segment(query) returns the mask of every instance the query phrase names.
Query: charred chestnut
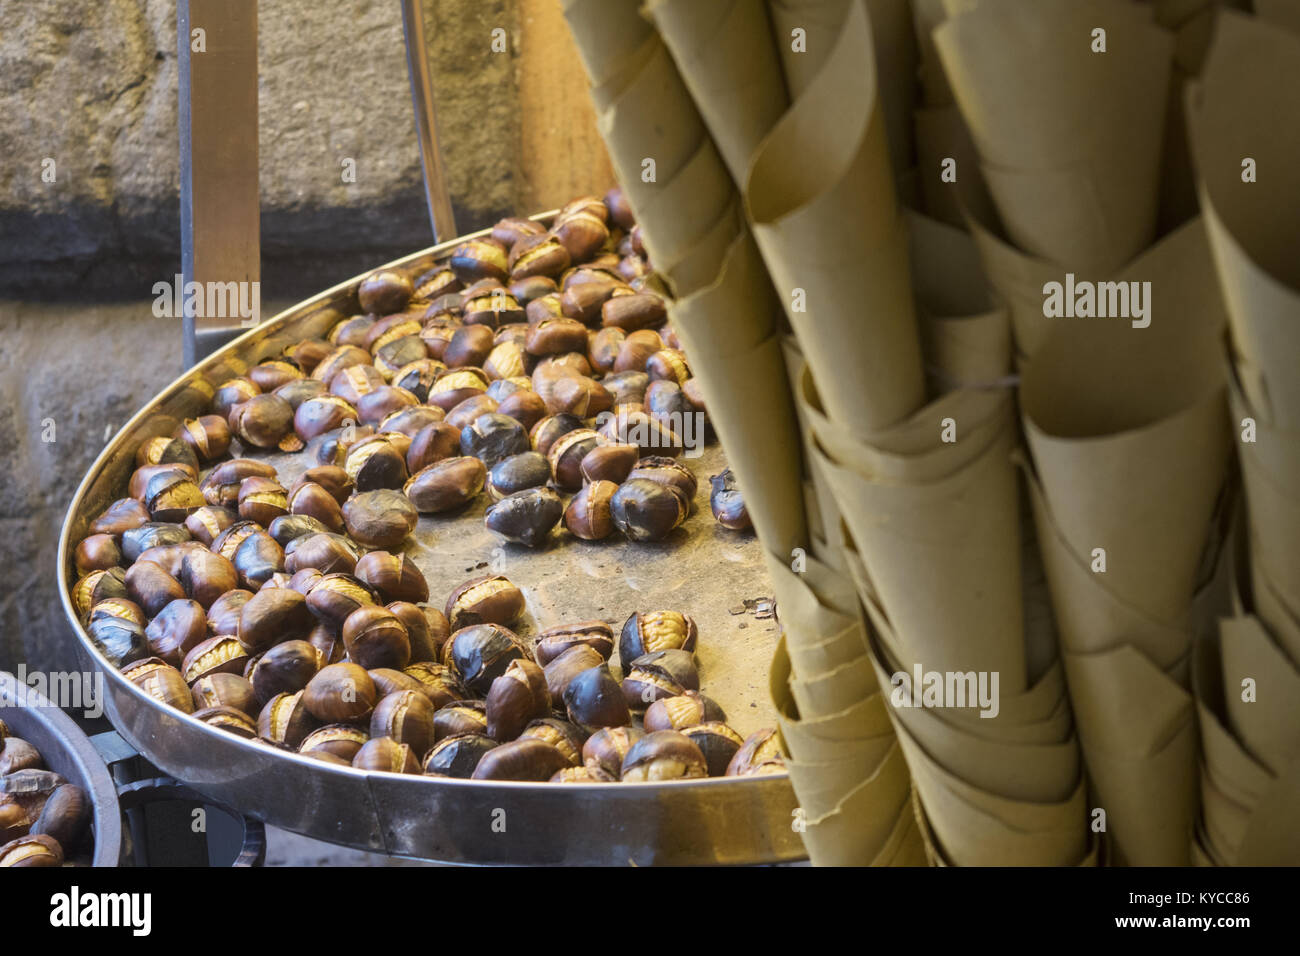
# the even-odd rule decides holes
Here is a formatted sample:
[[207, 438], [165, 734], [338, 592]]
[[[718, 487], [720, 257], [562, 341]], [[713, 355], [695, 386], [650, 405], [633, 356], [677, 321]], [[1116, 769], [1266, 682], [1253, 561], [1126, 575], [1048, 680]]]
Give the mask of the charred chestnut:
[[508, 541], [534, 548], [544, 545], [563, 514], [563, 505], [559, 496], [548, 488], [533, 488], [509, 496], [490, 506], [486, 512], [485, 523], [488, 529], [496, 533]]
[[708, 775], [708, 764], [699, 747], [687, 737], [674, 731], [658, 731], [647, 734], [631, 746], [624, 760], [620, 777], [625, 782], [639, 782], [704, 777]]
[[444, 460], [429, 466], [416, 473], [406, 484], [404, 491], [417, 510], [422, 513], [440, 513], [464, 506], [472, 500], [482, 489], [488, 472], [482, 461], [473, 457], [461, 456]]
[[644, 735], [644, 731], [632, 726], [602, 728], [592, 734], [582, 747], [582, 757], [585, 765], [599, 768], [616, 779], [621, 775], [623, 762], [632, 746]]
[[504, 672], [491, 683], [485, 702], [488, 736], [502, 742], [516, 738], [532, 719], [544, 717], [549, 714], [551, 702], [546, 679], [540, 666], [524, 657], [511, 661]]
[[562, 696], [571, 721], [584, 727], [593, 729], [603, 727], [622, 726], [632, 723], [628, 704], [619, 685], [610, 672], [606, 663], [573, 676]]
[[497, 463], [489, 472], [486, 485], [489, 496], [495, 501], [521, 491], [546, 485], [551, 477], [551, 469], [545, 457], [534, 451], [527, 451], [507, 458]]
[[450, 637], [450, 659], [458, 674], [470, 690], [479, 694], [486, 694], [493, 680], [502, 674], [511, 662], [526, 656], [525, 649], [512, 631], [498, 624], [477, 624], [458, 629]]
[[633, 478], [621, 485], [611, 498], [611, 513], [615, 526], [630, 539], [636, 541], [658, 541], [664, 538], [679, 526], [687, 516], [688, 504], [679, 491], [647, 478]]
[[608, 660], [612, 654], [614, 646], [612, 631], [608, 624], [602, 621], [593, 620], [553, 627], [539, 633], [535, 647], [535, 659], [544, 667], [574, 646], [583, 645], [589, 646], [598, 653], [603, 660]]
[[561, 770], [571, 765], [561, 752], [554, 747], [538, 739], [525, 737], [495, 747], [484, 754], [471, 775], [472, 779], [497, 780], [545, 781]]
[[357, 494], [344, 505], [343, 510], [347, 530], [354, 540], [366, 547], [391, 550], [400, 546], [415, 528], [418, 520], [417, 511], [405, 494], [391, 489], [381, 489]]
[[472, 776], [483, 757], [497, 747], [496, 741], [480, 733], [466, 733], [444, 738], [434, 745], [427, 754], [423, 764], [423, 772], [428, 775], [467, 779]]

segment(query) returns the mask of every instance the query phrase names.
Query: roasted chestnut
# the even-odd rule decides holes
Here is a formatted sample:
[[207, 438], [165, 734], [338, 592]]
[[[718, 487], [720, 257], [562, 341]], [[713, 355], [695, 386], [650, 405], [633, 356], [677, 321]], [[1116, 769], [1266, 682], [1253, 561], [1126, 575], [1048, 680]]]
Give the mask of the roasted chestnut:
[[382, 315], [399, 312], [406, 307], [414, 292], [414, 286], [408, 277], [392, 270], [377, 270], [362, 280], [358, 287], [358, 299], [363, 310], [367, 313]]
[[708, 764], [699, 747], [687, 737], [674, 731], [656, 731], [645, 735], [634, 743], [624, 759], [620, 776], [624, 782], [640, 782], [703, 777], [708, 776]]
[[247, 679], [239, 675], [221, 672], [209, 675], [194, 682], [190, 689], [195, 710], [221, 706], [233, 708], [251, 716], [259, 711], [259, 703], [252, 686]]
[[721, 721], [709, 721], [683, 728], [678, 728], [680, 732], [698, 746], [705, 757], [709, 776], [721, 776], [725, 775], [730, 762], [743, 745], [743, 740], [738, 733]]
[[145, 440], [137, 448], [135, 459], [137, 467], [150, 465], [181, 464], [188, 466], [193, 472], [197, 473], [199, 462], [193, 447], [178, 436], [169, 437], [157, 436]]
[[487, 735], [501, 742], [515, 739], [531, 720], [547, 716], [550, 711], [551, 701], [546, 678], [540, 666], [524, 657], [511, 661], [504, 672], [492, 681], [486, 699]]
[[208, 637], [207, 619], [203, 607], [193, 600], [178, 599], [169, 603], [150, 621], [145, 630], [145, 636], [151, 653], [177, 668], [189, 650]]
[[612, 654], [614, 646], [612, 631], [608, 624], [602, 621], [593, 620], [557, 626], [545, 630], [538, 635], [534, 651], [535, 659], [544, 667], [572, 647], [579, 645], [589, 646], [599, 654], [603, 660], [608, 660]]
[[394, 554], [384, 551], [371, 551], [356, 561], [354, 575], [378, 594], [384, 602], [401, 601], [420, 603], [427, 601], [429, 594], [428, 586], [419, 568], [404, 554]]
[[439, 377], [430, 388], [427, 400], [429, 404], [440, 408], [445, 412], [449, 411], [461, 402], [477, 394], [485, 392], [489, 383], [487, 374], [478, 369], [467, 367], [450, 371]]
[[416, 509], [406, 495], [392, 489], [380, 489], [360, 493], [348, 500], [343, 509], [347, 530], [354, 540], [366, 547], [391, 550], [399, 547], [415, 528], [418, 518]]
[[616, 407], [620, 405], [629, 405], [642, 403], [649, 384], [649, 376], [642, 371], [628, 370], [605, 376], [601, 383], [609, 391]]
[[352, 760], [352, 766], [358, 769], [375, 772], [406, 773], [417, 774], [421, 772], [420, 763], [410, 746], [388, 737], [371, 737], [362, 746]]
[[585, 486], [571, 498], [564, 512], [564, 525], [574, 535], [585, 540], [601, 540], [609, 536], [614, 530], [611, 503], [618, 486], [611, 481], [597, 480]]
[[298, 749], [300, 753], [311, 754], [323, 752], [342, 759], [350, 764], [370, 736], [364, 731], [353, 725], [340, 723], [325, 726], [311, 732], [303, 740]]
[[663, 539], [684, 521], [688, 512], [688, 503], [677, 489], [668, 487], [648, 478], [633, 478], [621, 485], [611, 498], [611, 513], [615, 526], [630, 539], [636, 541], [657, 541]]
[[484, 463], [475, 457], [461, 456], [444, 460], [423, 469], [411, 477], [404, 490], [410, 501], [420, 513], [440, 513], [464, 506], [482, 490], [487, 473]]
[[58, 867], [63, 865], [64, 859], [63, 851], [57, 840], [47, 835], [28, 835], [12, 840], [0, 847], [0, 868], [9, 867], [33, 868], [38, 867]]
[[470, 283], [483, 278], [494, 278], [504, 282], [508, 276], [508, 261], [505, 247], [493, 239], [479, 238], [465, 241], [453, 251], [448, 263], [458, 279], [465, 283]]
[[350, 447], [345, 455], [343, 468], [360, 493], [380, 489], [400, 489], [408, 477], [405, 456], [386, 436], [375, 435], [362, 439]]
[[598, 443], [581, 460], [579, 469], [582, 479], [587, 482], [606, 481], [619, 484], [625, 481], [639, 460], [639, 450], [636, 446], [616, 443]]
[[353, 344], [342, 344], [323, 357], [312, 372], [312, 378], [330, 384], [332, 392], [334, 379], [345, 370], [355, 366], [370, 366], [371, 356], [365, 349]]
[[453, 632], [449, 640], [450, 660], [460, 677], [471, 691], [485, 696], [494, 679], [502, 674], [512, 660], [524, 658], [527, 652], [513, 632], [498, 624], [485, 623], [463, 627]]
[[534, 548], [544, 545], [563, 514], [563, 505], [558, 495], [548, 488], [533, 488], [511, 495], [492, 505], [487, 509], [485, 520], [486, 527], [508, 541]]
[[585, 765], [599, 768], [616, 779], [621, 775], [623, 762], [632, 746], [644, 735], [644, 730], [631, 726], [602, 728], [591, 735], [582, 747], [582, 757]]
[[294, 414], [294, 431], [304, 441], [309, 441], [324, 434], [344, 427], [349, 423], [356, 424], [359, 417], [356, 408], [344, 398], [330, 394], [308, 399], [299, 404]]
[[602, 304], [600, 312], [602, 325], [618, 327], [628, 331], [653, 328], [663, 325], [667, 317], [666, 304], [662, 298], [651, 293], [635, 293], [630, 295], [612, 296]]
[[505, 577], [500, 575], [490, 575], [468, 581], [457, 587], [448, 598], [445, 609], [445, 615], [451, 630], [456, 631], [471, 625], [488, 623], [509, 626], [518, 619], [524, 608], [524, 597], [521, 591]]
[[[165, 546], [191, 540], [191, 534], [185, 525], [165, 522], [147, 522], [122, 533], [120, 556], [124, 558], [127, 565], [135, 563], [143, 552], [151, 548]], [[112, 540], [111, 536], [98, 535], [92, 537], [107, 537]]]
[[671, 649], [647, 653], [623, 665], [625, 672], [622, 687], [625, 700], [632, 711], [641, 712], [658, 699], [682, 695], [686, 690], [699, 690], [698, 672], [695, 667], [693, 654], [683, 650]]
[[219, 534], [238, 520], [238, 514], [229, 508], [221, 506], [205, 505], [189, 515], [185, 521], [184, 527], [194, 538], [209, 547]]
[[240, 583], [249, 590], [256, 590], [275, 574], [284, 571], [284, 551], [268, 533], [255, 530], [240, 541], [230, 560], [238, 574]]
[[0, 778], [24, 770], [43, 769], [45, 765], [43, 760], [36, 748], [25, 739], [9, 736], [4, 740], [4, 746], [0, 748]]
[[286, 382], [275, 389], [274, 394], [286, 401], [295, 412], [295, 432], [296, 430], [296, 411], [304, 402], [327, 394], [327, 389], [324, 383], [310, 378], [297, 378]]
[[319, 722], [308, 710], [304, 702], [305, 692], [301, 691], [291, 694], [280, 694], [268, 701], [257, 717], [258, 736], [276, 746], [296, 751], [309, 734], [320, 726]]
[[158, 522], [182, 522], [206, 502], [200, 489], [188, 472], [180, 468], [170, 467], [152, 476], [146, 484], [142, 498], [152, 520]]
[[168, 603], [185, 598], [186, 594], [181, 584], [162, 567], [150, 561], [138, 561], [126, 571], [125, 580], [128, 595], [132, 600], [143, 608], [149, 617], [159, 614]]
[[516, 391], [500, 400], [497, 412], [515, 419], [527, 430], [531, 431], [535, 424], [549, 414], [544, 399], [530, 388]]
[[243, 606], [253, 595], [252, 591], [237, 589], [226, 593], [213, 602], [207, 610], [208, 629], [211, 634], [237, 634], [239, 618]]
[[434, 662], [439, 658], [441, 649], [449, 635], [450, 629], [445, 615], [440, 611], [426, 604], [420, 604], [404, 601], [393, 601], [386, 606], [407, 628], [411, 649], [412, 662]]
[[745, 530], [751, 527], [752, 523], [740, 490], [736, 484], [734, 475], [730, 468], [720, 474], [711, 476], [710, 508], [715, 519], [720, 525], [731, 530]]
[[306, 641], [294, 639], [277, 643], [258, 658], [251, 661], [245, 676], [253, 687], [259, 702], [264, 703], [281, 693], [294, 693], [303, 689], [319, 669], [319, 656], [314, 646]]
[[551, 445], [547, 457], [553, 474], [556, 487], [563, 491], [575, 491], [581, 488], [583, 484], [582, 462], [591, 451], [596, 448], [600, 440], [596, 432], [589, 429], [576, 429], [561, 436]]
[[207, 639], [194, 646], [182, 659], [181, 672], [187, 684], [192, 685], [201, 678], [219, 673], [229, 673], [242, 675], [248, 660], [248, 653], [234, 635], [218, 635]]
[[317, 719], [324, 723], [358, 721], [369, 717], [377, 702], [376, 688], [372, 679], [364, 668], [354, 663], [338, 663], [329, 665], [320, 670], [311, 678], [303, 692], [303, 701], [308, 711]]
[[233, 378], [222, 383], [215, 391], [211, 404], [212, 412], [228, 420], [229, 413], [236, 406], [262, 393], [259, 387], [248, 378]]
[[256, 522], [264, 527], [270, 525], [275, 518], [288, 513], [287, 491], [274, 479], [253, 476], [246, 479], [241, 483], [238, 501], [238, 509], [241, 518]]
[[302, 480], [296, 483], [287, 495], [287, 503], [292, 515], [310, 517], [323, 525], [322, 530], [341, 532], [345, 526], [339, 501], [331, 490], [315, 482]]
[[430, 466], [460, 454], [460, 430], [445, 422], [436, 422], [424, 426], [413, 436], [406, 458], [409, 473], [413, 475]]
[[628, 704], [619, 685], [610, 672], [607, 664], [602, 664], [572, 677], [566, 688], [563, 697], [570, 720], [586, 728], [594, 729], [602, 727], [622, 726], [632, 723]]
[[726, 767], [725, 776], [745, 776], [785, 773], [784, 759], [781, 751], [780, 740], [775, 728], [763, 728], [749, 735]]
[[276, 475], [275, 467], [254, 459], [240, 458], [223, 462], [214, 467], [203, 480], [200, 486], [206, 502], [210, 505], [232, 508], [237, 505], [239, 489], [243, 481], [248, 477], [259, 476], [274, 479]]
[[259, 591], [242, 606], [237, 637], [248, 653], [259, 653], [281, 642], [303, 638], [310, 632], [314, 622], [305, 597], [299, 592], [289, 588], [270, 588]]
[[396, 616], [385, 608], [375, 605], [359, 607], [343, 623], [342, 635], [350, 660], [367, 669], [391, 667], [400, 670], [410, 664], [410, 646], [406, 628]]
[[581, 766], [579, 767], [567, 767], [553, 775], [548, 782], [555, 783], [617, 783], [617, 778], [598, 766]]
[[92, 534], [120, 535], [149, 521], [149, 515], [141, 502], [133, 498], [124, 498], [114, 502], [92, 521], [88, 530]]
[[73, 599], [75, 607], [83, 618], [89, 615], [93, 607], [101, 601], [114, 597], [125, 598], [127, 593], [125, 582], [125, 569], [118, 567], [102, 571], [94, 571], [80, 578], [73, 587]]
[[195, 419], [187, 419], [174, 431], [174, 437], [180, 439], [189, 446], [198, 460], [202, 462], [210, 462], [220, 458], [227, 453], [231, 439], [231, 433], [227, 421], [219, 415], [206, 415]]
[[575, 644], [545, 666], [544, 674], [548, 691], [553, 702], [558, 705], [563, 702], [565, 692], [574, 678], [585, 671], [600, 666], [605, 659], [593, 648], [585, 644]]
[[531, 721], [520, 736], [524, 738], [532, 738], [540, 740], [556, 748], [572, 766], [580, 766], [582, 748], [589, 735], [588, 731], [569, 721], [552, 717], [545, 717]]
[[195, 711], [192, 716], [196, 719], [208, 725], [237, 735], [246, 739], [254, 739], [257, 735], [256, 721], [248, 715], [240, 711], [225, 707], [213, 707]]
[[69, 850], [75, 849], [87, 831], [92, 811], [89, 795], [81, 788], [72, 784], [64, 784], [53, 789], [29, 835], [34, 836], [45, 836], [54, 840], [62, 849]]
[[231, 430], [245, 444], [261, 448], [274, 448], [293, 431], [295, 416], [294, 410], [285, 399], [273, 394], [259, 394], [235, 406], [230, 410], [228, 418]]
[[694, 500], [698, 486], [697, 480], [688, 467], [673, 458], [664, 456], [651, 456], [640, 459], [629, 474], [628, 481], [644, 478], [679, 491], [689, 507]]
[[683, 695], [660, 699], [651, 704], [644, 715], [644, 725], [647, 731], [668, 730], [682, 731], [686, 728], [709, 722], [725, 722], [726, 716], [720, 707], [711, 699], [696, 691], [688, 691]]
[[461, 451], [463, 455], [477, 457], [489, 468], [505, 459], [529, 450], [529, 438], [523, 427], [514, 419], [495, 413], [487, 413], [480, 416], [461, 430]]
[[534, 450], [549, 458], [549, 452], [556, 441], [565, 434], [584, 427], [582, 420], [573, 415], [567, 414], [551, 415], [536, 422], [530, 431], [530, 440]]
[[[625, 622], [621, 631], [619, 641], [620, 659], [626, 666], [642, 656], [656, 651], [673, 650], [694, 651], [698, 637], [698, 627], [690, 616], [675, 611], [639, 611], [631, 614]], [[701, 718], [706, 719], [726, 719], [722, 718]]]
[[480, 733], [464, 733], [440, 739], [428, 752], [423, 763], [423, 772], [428, 775], [468, 779], [474, 774], [476, 768], [485, 755], [498, 746], [496, 741]]
[[390, 738], [398, 743], [408, 745], [413, 752], [419, 754], [426, 754], [434, 742], [434, 708], [428, 697], [418, 691], [407, 690], [389, 694], [381, 699], [375, 708], [370, 721], [370, 734], [372, 738]]
[[[314, 534], [329, 533], [330, 529], [315, 518], [307, 515], [289, 514], [275, 518], [268, 527], [268, 533], [283, 548], [287, 549], [297, 540]], [[289, 552], [286, 552], [286, 570], [288, 566]]]
[[495, 747], [484, 754], [471, 775], [472, 779], [495, 780], [545, 781], [550, 779], [553, 775], [571, 764], [559, 750], [539, 739], [524, 737]]
[[534, 451], [528, 451], [523, 453], [514, 455], [499, 462], [489, 471], [486, 486], [489, 495], [494, 501], [531, 488], [544, 486], [551, 479], [551, 469], [545, 457]]
[[311, 588], [306, 597], [308, 608], [317, 620], [339, 633], [347, 617], [360, 607], [376, 603], [373, 593], [365, 586], [347, 574], [334, 573], [326, 575]]

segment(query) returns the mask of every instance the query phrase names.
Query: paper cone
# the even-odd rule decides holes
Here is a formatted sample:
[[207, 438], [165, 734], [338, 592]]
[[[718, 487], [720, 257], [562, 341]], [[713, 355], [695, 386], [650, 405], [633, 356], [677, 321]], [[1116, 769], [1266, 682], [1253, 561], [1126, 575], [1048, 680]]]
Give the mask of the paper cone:
[[737, 235], [715, 283], [671, 305], [670, 315], [702, 387], [710, 417], [724, 445], [758, 533], [767, 548], [784, 556], [807, 543], [803, 509], [791, 505], [801, 500], [801, 442], [776, 330], [776, 313], [767, 279], [747, 231]]
[[894, 828], [877, 858], [872, 861], [872, 866], [908, 867], [924, 867], [930, 865], [927, 860], [919, 828], [916, 814], [913, 808], [913, 798], [909, 797], [908, 805], [901, 810], [895, 823]]
[[[1221, 621], [1222, 666], [1227, 719], [1233, 733], [1257, 760], [1275, 773], [1280, 773], [1300, 755], [1300, 675], [1288, 659], [1274, 643], [1258, 618], [1246, 617]], [[1248, 698], [1243, 683], [1248, 680], [1253, 684]]]
[[646, 6], [674, 60], [735, 183], [745, 183], [751, 160], [760, 143], [785, 110], [789, 102], [766, 6], [753, 2], [700, 3], [695, 0], [651, 0]]
[[[705, 258], [698, 250], [737, 199], [734, 187], [711, 140], [705, 137], [692, 157], [675, 177], [642, 200], [636, 212], [651, 261], [671, 275], [673, 269], [684, 261]], [[711, 280], [716, 275], [722, 261], [718, 258], [700, 265]], [[739, 227], [733, 227], [728, 243], [739, 233]], [[712, 254], [717, 255], [717, 245], [712, 244]]]
[[744, 192], [757, 240], [816, 381], [834, 386], [825, 396], [831, 417], [850, 428], [868, 431], [893, 424], [922, 404], [924, 385], [902, 222], [898, 212], [874, 70], [863, 67], [871, 55], [871, 35], [861, 4], [850, 4], [835, 45], [820, 72], [769, 135], [753, 164]]
[[743, 214], [738, 195], [733, 195], [723, 212], [692, 249], [676, 262], [670, 261], [655, 267], [666, 279], [675, 298], [684, 298], [710, 285], [716, 279], [728, 251], [743, 228]]
[[806, 679], [792, 679], [791, 690], [801, 714], [811, 717], [823, 717], [841, 712], [877, 689], [876, 678], [869, 661], [865, 655], [829, 672], [811, 675]]
[[[985, 178], [1009, 235], [1022, 249], [1086, 273], [1113, 271], [1151, 243], [1155, 230], [1164, 114], [1173, 50], [1172, 37], [1149, 21], [1150, 12], [1118, 0], [1044, 0], [1031, 4], [983, 1], [948, 19], [934, 31], [934, 39], [957, 100], [979, 150]], [[1092, 52], [1090, 38], [1095, 27], [1108, 31], [1105, 55]]]
[[874, 56], [892, 166], [896, 178], [900, 183], [916, 163], [912, 111], [917, 98], [918, 76], [918, 53], [910, 0], [866, 0]]
[[900, 796], [905, 796], [910, 785], [907, 767], [895, 738], [890, 735], [890, 745], [883, 758], [873, 763], [860, 758], [835, 762], [803, 763], [793, 760], [787, 762], [792, 782], [809, 822], [816, 824], [833, 814], [858, 787], [864, 784], [870, 785], [883, 796], [887, 793], [890, 797], [879, 806], [873, 818], [860, 821], [867, 829], [864, 842], [882, 847], [899, 809], [890, 805]]
[[[955, 104], [917, 108], [913, 115], [920, 191], [925, 212], [956, 227], [964, 224], [967, 209], [982, 222], [997, 222], [997, 215], [981, 173], [978, 153], [961, 113]], [[948, 158], [955, 161], [956, 183], [943, 180], [944, 163]]]
[[565, 17], [586, 71], [593, 86], [601, 85], [621, 69], [653, 34], [652, 26], [639, 13], [640, 0], [563, 0]]
[[1017, 525], [1016, 480], [1009, 456], [1015, 439], [1011, 424], [973, 462], [951, 476], [921, 485], [877, 485], [822, 455], [817, 459], [828, 475], [867, 570], [902, 646], [905, 670], [918, 662], [928, 671], [999, 671], [1003, 689], [1013, 694], [1024, 688], [1026, 682]]
[[[767, 0], [771, 17], [775, 46], [780, 56], [790, 100], [797, 99], [813, 81], [835, 45], [848, 5], [858, 0]], [[795, 49], [794, 30], [803, 31], [804, 51], [800, 52]]]
[[598, 117], [602, 115], [622, 95], [637, 77], [641, 75], [652, 59], [662, 51], [662, 41], [654, 30], [649, 30], [634, 51], [625, 59], [611, 65], [612, 71], [598, 81], [589, 73], [591, 85], [590, 95]]
[[[1300, 187], [1288, 172], [1300, 162], [1300, 112], [1291, 98], [1277, 96], [1278, 81], [1300, 80], [1300, 35], [1236, 13], [1222, 13], [1199, 83], [1189, 91], [1187, 110], [1192, 141], [1202, 182], [1202, 202], [1232, 324], [1234, 348], [1259, 377], [1244, 383], [1251, 404], [1275, 426], [1300, 430], [1300, 391], [1290, 358], [1300, 347], [1300, 271], [1294, 252], [1300, 237], [1293, 212], [1300, 207]], [[1259, 172], [1257, 182], [1242, 182], [1245, 157], [1255, 159]]]
[[806, 824], [806, 830], [801, 835], [814, 865], [897, 865], [900, 858], [906, 862], [901, 865], [917, 865], [915, 851], [905, 848], [906, 840], [919, 840], [919, 835], [908, 836], [906, 826], [899, 833], [899, 821], [911, 813], [908, 801], [909, 790], [906, 765], [896, 747], [891, 756], [882, 766], [877, 776], [865, 781], [843, 799], [834, 811]]

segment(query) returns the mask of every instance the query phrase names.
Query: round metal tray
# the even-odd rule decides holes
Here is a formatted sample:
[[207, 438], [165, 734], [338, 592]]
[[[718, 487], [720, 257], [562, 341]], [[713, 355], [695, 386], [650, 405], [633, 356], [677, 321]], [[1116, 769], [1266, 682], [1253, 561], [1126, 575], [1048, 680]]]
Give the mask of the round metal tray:
[[115, 867], [119, 865], [122, 843], [121, 813], [118, 794], [107, 767], [88, 737], [74, 721], [31, 687], [19, 684], [17, 678], [6, 672], [0, 672], [0, 717], [16, 736], [26, 740], [38, 750], [47, 767], [85, 791], [90, 798], [93, 809], [91, 824], [94, 842], [91, 864], [98, 867]]
[[[801, 860], [807, 855], [792, 825], [796, 802], [787, 774], [664, 783], [573, 785], [470, 781], [361, 771], [328, 765], [216, 730], [156, 701], [128, 682], [92, 645], [72, 605], [73, 550], [95, 516], [123, 493], [138, 443], [151, 436], [170, 434], [182, 419], [206, 412], [211, 386], [228, 379], [231, 356], [253, 364], [304, 338], [323, 336], [336, 321], [356, 313], [357, 276], [287, 310], [245, 334], [176, 380], [122, 428], [104, 450], [76, 491], [58, 545], [63, 607], [79, 639], [78, 652], [85, 667], [104, 672], [105, 712], [121, 735], [161, 769], [210, 797], [259, 820], [318, 839], [387, 854], [461, 863], [528, 864], [739, 864]], [[558, 539], [540, 553], [501, 543], [482, 527], [482, 503], [451, 519], [423, 516], [407, 548], [430, 582], [431, 601], [440, 602], [458, 583], [491, 570], [504, 573], [527, 594], [525, 634], [567, 621], [601, 618], [618, 627], [631, 611], [673, 607], [691, 614], [699, 622], [702, 689], [724, 706], [731, 724], [743, 735], [776, 722], [766, 689], [767, 668], [777, 637], [774, 619], [752, 600], [771, 594], [756, 539], [719, 529], [707, 511], [708, 476], [726, 467], [716, 444], [690, 464], [702, 484], [695, 515], [667, 541], [655, 545]], [[416, 272], [442, 260], [465, 236], [387, 264]], [[269, 455], [287, 484], [309, 463], [299, 456]]]

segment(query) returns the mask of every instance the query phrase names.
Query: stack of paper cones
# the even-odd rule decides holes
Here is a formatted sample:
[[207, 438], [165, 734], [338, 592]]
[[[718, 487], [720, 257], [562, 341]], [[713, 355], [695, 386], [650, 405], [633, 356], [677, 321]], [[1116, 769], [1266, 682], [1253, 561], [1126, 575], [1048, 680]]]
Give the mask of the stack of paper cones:
[[1239, 454], [1245, 492], [1245, 531], [1233, 618], [1222, 620], [1217, 638], [1199, 650], [1194, 689], [1202, 727], [1201, 811], [1192, 851], [1197, 862], [1221, 865], [1293, 864], [1300, 855], [1300, 670], [1300, 393], [1293, 364], [1300, 347], [1300, 271], [1296, 266], [1300, 191], [1291, 172], [1300, 160], [1299, 110], [1293, 100], [1275, 96], [1280, 84], [1300, 82], [1300, 34], [1237, 14], [1222, 14], [1198, 84], [1189, 89], [1187, 109], [1209, 236], [1231, 323], [1231, 428]]
[[[579, 0], [570, 0], [565, 7], [591, 78], [602, 131], [653, 260], [677, 296], [669, 314], [689, 356], [768, 558], [784, 638], [773, 667], [773, 688], [801, 813], [795, 821], [815, 862], [896, 865], [925, 863], [910, 804], [908, 772], [882, 710], [853, 584], [818, 557], [827, 545], [808, 520], [809, 510], [821, 513], [803, 470], [803, 443], [786, 371], [780, 307], [745, 217], [736, 179], [784, 108], [785, 90], [771, 30], [762, 6], [750, 3], [708, 5], [656, 2], [645, 11], [662, 29], [662, 35], [638, 16], [636, 2], [601, 0], [599, 15]], [[635, 69], [619, 68], [603, 51], [640, 49]], [[641, 178], [646, 157], [656, 158], [657, 180]], [[698, 94], [710, 122], [707, 129], [688, 89]], [[708, 110], [713, 96], [731, 105], [727, 111]]]

